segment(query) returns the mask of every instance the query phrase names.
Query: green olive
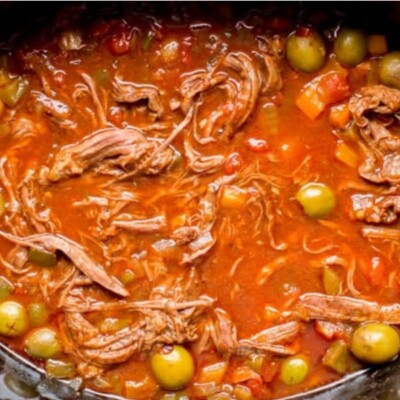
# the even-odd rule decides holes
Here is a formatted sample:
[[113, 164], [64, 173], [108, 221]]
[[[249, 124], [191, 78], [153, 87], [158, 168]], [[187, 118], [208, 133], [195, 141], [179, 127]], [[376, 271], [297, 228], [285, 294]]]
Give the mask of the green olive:
[[321, 183], [312, 183], [314, 182], [303, 185], [296, 194], [296, 198], [302, 206], [306, 215], [313, 218], [320, 218], [324, 217], [328, 214], [334, 209], [336, 202], [336, 198], [334, 193], [330, 187], [325, 184]]
[[36, 327], [42, 325], [46, 323], [48, 319], [48, 312], [46, 307], [44, 303], [31, 303], [28, 307], [28, 314], [30, 323], [32, 327]]
[[53, 329], [47, 328], [39, 328], [29, 333], [25, 340], [25, 350], [31, 357], [39, 359], [46, 359], [51, 358], [57, 355], [61, 350], [61, 345], [58, 338], [56, 333]]
[[9, 296], [13, 291], [14, 289], [13, 285], [4, 277], [2, 276], [0, 276], [0, 300], [2, 300]]
[[22, 335], [27, 330], [28, 326], [28, 316], [26, 311], [24, 307], [20, 304], [14, 301], [7, 301], [0, 304], [0, 334], [4, 336], [11, 337], [17, 337]]
[[328, 267], [324, 267], [323, 272], [323, 284], [325, 291], [328, 295], [338, 295], [340, 291], [341, 283], [340, 277], [338, 275], [332, 268]]
[[303, 34], [299, 35], [299, 31], [293, 34], [288, 38], [286, 45], [286, 54], [289, 64], [294, 68], [302, 72], [311, 73], [320, 70], [324, 64], [326, 54], [325, 45], [318, 33], [308, 30], [307, 34]]
[[354, 66], [358, 64], [363, 61], [367, 53], [367, 38], [365, 34], [360, 30], [352, 29], [345, 28], [340, 31], [337, 36], [334, 43], [334, 52], [338, 61], [342, 64], [349, 66]]
[[166, 347], [160, 352], [153, 354], [150, 360], [151, 369], [156, 380], [161, 387], [168, 390], [178, 390], [188, 385], [191, 381], [194, 375], [194, 362], [190, 353], [183, 347], [179, 345], [175, 345], [171, 347]]
[[43, 250], [39, 250], [34, 248], [30, 248], [28, 251], [28, 260], [33, 263], [39, 266], [44, 267], [53, 267], [57, 264], [57, 259], [56, 254], [48, 252]]
[[387, 362], [394, 358], [400, 350], [400, 338], [398, 332], [391, 326], [381, 323], [367, 323], [356, 329], [353, 335], [351, 343], [351, 352], [359, 359], [366, 362], [376, 364]]
[[308, 374], [309, 370], [309, 366], [307, 361], [304, 357], [300, 356], [293, 356], [284, 360], [281, 367], [280, 374], [280, 378], [283, 383], [290, 385], [294, 385], [300, 383], [305, 379]]
[[400, 89], [400, 51], [395, 51], [385, 55], [379, 62], [378, 70], [380, 82], [384, 85]]

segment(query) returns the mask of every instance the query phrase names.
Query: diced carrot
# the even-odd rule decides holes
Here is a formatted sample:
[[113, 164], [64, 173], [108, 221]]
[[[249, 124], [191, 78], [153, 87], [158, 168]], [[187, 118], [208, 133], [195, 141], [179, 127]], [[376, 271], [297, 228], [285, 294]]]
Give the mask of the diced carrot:
[[350, 113], [349, 109], [348, 104], [342, 104], [335, 106], [331, 107], [330, 112], [329, 120], [331, 124], [332, 125], [337, 128], [341, 129], [345, 128], [350, 119]]
[[279, 319], [280, 315], [279, 311], [275, 308], [270, 306], [266, 306], [264, 309], [264, 319], [269, 322], [275, 322]]
[[296, 104], [298, 107], [309, 119], [314, 120], [322, 113], [326, 105], [322, 102], [316, 89], [314, 85], [310, 85], [305, 87], [300, 94], [296, 101]]
[[181, 227], [186, 224], [187, 217], [186, 215], [182, 213], [183, 214], [179, 214], [171, 219], [171, 223], [170, 224], [173, 228], [177, 228]]
[[154, 379], [150, 375], [146, 375], [145, 378], [140, 381], [125, 381], [125, 396], [130, 399], [147, 399], [152, 398], [157, 390], [158, 386]]
[[358, 157], [357, 153], [352, 150], [347, 144], [343, 142], [339, 142], [337, 145], [335, 153], [335, 157], [342, 162], [348, 166], [353, 168], [357, 167], [358, 163]]
[[230, 155], [227, 159], [224, 165], [224, 169], [225, 173], [230, 175], [235, 173], [239, 171], [243, 166], [244, 162], [243, 159], [239, 153], [235, 152]]
[[253, 371], [250, 367], [246, 366], [238, 366], [233, 372], [231, 376], [231, 382], [235, 384], [248, 381], [253, 379], [262, 381], [260, 375]]
[[222, 362], [215, 363], [204, 367], [200, 370], [198, 375], [197, 382], [202, 383], [213, 382], [217, 383], [221, 383], [222, 380], [227, 370], [228, 365], [226, 361], [220, 361]]
[[312, 120], [315, 120], [325, 109], [329, 104], [336, 103], [349, 96], [349, 87], [346, 78], [346, 74], [339, 72], [328, 72], [326, 74], [319, 76], [305, 86], [302, 90], [296, 101], [296, 104], [305, 115]]
[[369, 35], [367, 41], [367, 48], [369, 53], [373, 56], [379, 56], [387, 53], [388, 51], [387, 43], [385, 35]]
[[233, 394], [235, 399], [242, 400], [253, 400], [254, 398], [251, 389], [244, 385], [235, 385], [235, 386], [232, 393]]
[[224, 186], [220, 201], [221, 206], [225, 208], [233, 209], [237, 209], [242, 207], [246, 202], [248, 198], [248, 192], [238, 187], [234, 186]]

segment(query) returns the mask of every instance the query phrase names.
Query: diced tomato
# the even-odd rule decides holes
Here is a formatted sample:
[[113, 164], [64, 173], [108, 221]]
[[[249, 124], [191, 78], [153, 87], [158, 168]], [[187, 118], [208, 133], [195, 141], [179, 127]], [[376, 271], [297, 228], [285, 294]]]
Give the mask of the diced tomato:
[[306, 26], [301, 26], [297, 28], [296, 32], [296, 36], [302, 37], [306, 37], [311, 36], [312, 32], [311, 28], [310, 28]]
[[342, 323], [338, 322], [320, 321], [316, 321], [314, 326], [315, 328], [316, 333], [317, 332], [325, 338], [329, 340], [338, 339], [346, 339], [346, 329], [344, 325]]
[[384, 262], [381, 257], [377, 256], [371, 258], [370, 265], [370, 267], [367, 272], [367, 277], [371, 285], [378, 287], [383, 285], [386, 274], [386, 266]]
[[236, 152], [230, 155], [226, 161], [224, 165], [224, 169], [225, 173], [230, 175], [235, 173], [242, 169], [244, 162], [240, 154]]
[[107, 20], [109, 21], [101, 20], [95, 20], [90, 27], [90, 35], [96, 39], [100, 39], [106, 36], [116, 24], [118, 22], [115, 20]]
[[266, 26], [274, 31], [279, 33], [283, 32], [287, 32], [291, 27], [292, 26], [292, 22], [289, 18], [277, 16], [269, 18], [266, 22]]
[[154, 35], [157, 40], [159, 40], [159, 41], [163, 39], [164, 35], [161, 30], [157, 29], [154, 30]]
[[255, 152], [256, 153], [265, 153], [269, 151], [269, 148], [267, 143], [264, 139], [249, 138], [245, 143], [246, 147], [251, 151]]
[[127, 36], [125, 32], [121, 32], [123, 33], [117, 35], [113, 35], [108, 41], [107, 45], [110, 52], [115, 56], [122, 55], [126, 54], [129, 50], [130, 46], [130, 41]]
[[312, 120], [316, 119], [326, 108], [329, 105], [341, 101], [350, 95], [350, 90], [347, 81], [346, 73], [342, 72], [329, 72], [314, 79], [305, 86], [296, 100], [296, 104], [305, 115]]
[[181, 51], [181, 60], [183, 64], [187, 64], [186, 65], [191, 63], [192, 59], [190, 51], [189, 51], [185, 49]]
[[279, 365], [276, 361], [265, 359], [262, 365], [262, 367], [261, 374], [264, 381], [268, 383], [273, 381], [277, 374], [279, 370]]
[[125, 110], [119, 107], [115, 106], [116, 107], [111, 107], [108, 113], [108, 119], [117, 126], [120, 127], [121, 127], [126, 118], [126, 114]]
[[261, 379], [251, 379], [246, 382], [246, 386], [250, 389], [254, 397], [258, 398], [263, 399], [269, 398], [270, 394], [269, 390], [268, 389], [262, 381]]
[[112, 35], [109, 39], [107, 43], [108, 48], [112, 54], [116, 56], [126, 54], [129, 50], [132, 36], [132, 32], [130, 28], [127, 24], [123, 23], [115, 27]]
[[181, 44], [182, 49], [181, 52], [181, 60], [183, 64], [190, 64], [192, 61], [192, 52], [191, 54], [192, 43], [184, 41]]
[[326, 104], [336, 103], [350, 96], [350, 89], [345, 76], [341, 73], [333, 72], [334, 73], [329, 73], [322, 76], [319, 83], [319, 92], [321, 100]]
[[62, 71], [56, 71], [55, 73], [54, 71], [53, 78], [54, 82], [59, 86], [63, 86], [64, 85], [66, 76], [64, 72]]

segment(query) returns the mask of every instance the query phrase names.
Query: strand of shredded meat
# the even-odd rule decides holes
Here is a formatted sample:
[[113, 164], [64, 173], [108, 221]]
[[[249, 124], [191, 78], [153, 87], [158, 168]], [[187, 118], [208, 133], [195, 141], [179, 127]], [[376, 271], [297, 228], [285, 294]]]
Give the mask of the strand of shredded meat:
[[296, 350], [283, 344], [294, 340], [300, 332], [301, 324], [296, 321], [289, 322], [266, 329], [246, 339], [237, 340], [237, 330], [229, 316], [223, 309], [216, 308], [205, 326], [203, 335], [199, 341], [198, 348], [202, 351], [207, 348], [212, 344], [220, 353], [234, 354], [243, 356], [251, 354], [255, 352], [263, 353], [267, 352], [282, 355], [288, 355], [295, 354]]
[[95, 282], [114, 293], [123, 297], [128, 295], [128, 293], [121, 283], [115, 278], [108, 275], [102, 266], [91, 259], [80, 245], [58, 234], [43, 233], [24, 237], [20, 237], [1, 231], [0, 232], [0, 236], [20, 246], [31, 247], [42, 251], [53, 252], [60, 251], [65, 254], [80, 271]]
[[336, 296], [317, 293], [306, 293], [300, 297], [294, 308], [294, 315], [299, 318], [306, 321], [313, 319], [321, 320], [342, 321], [362, 322], [371, 321], [379, 321], [391, 324], [400, 324], [400, 304], [381, 305], [375, 302], [368, 301], [344, 296]]
[[123, 103], [135, 103], [141, 100], [147, 100], [149, 109], [154, 112], [159, 117], [163, 114], [164, 108], [161, 100], [161, 96], [159, 91], [157, 87], [152, 85], [136, 84], [132, 82], [125, 81], [118, 77], [115, 77], [113, 81], [113, 98], [116, 102]]

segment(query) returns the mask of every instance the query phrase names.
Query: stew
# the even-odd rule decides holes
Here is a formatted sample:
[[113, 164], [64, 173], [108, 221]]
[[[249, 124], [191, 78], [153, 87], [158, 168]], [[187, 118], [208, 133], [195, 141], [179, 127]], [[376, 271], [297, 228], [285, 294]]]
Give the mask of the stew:
[[166, 15], [158, 15], [155, 5], [103, 6], [101, 13], [91, 13], [80, 2], [63, 8], [51, 23], [10, 41], [0, 54], [0, 333], [2, 341], [42, 367], [50, 377], [65, 379], [82, 378], [82, 386], [134, 399], [271, 399], [313, 389], [369, 365], [392, 361], [400, 351], [400, 275], [399, 266], [400, 166], [400, 53], [390, 46], [385, 32], [370, 32], [362, 27], [332, 21], [328, 12], [316, 12], [297, 20], [294, 4], [241, 15], [224, 3], [213, 4], [208, 16], [198, 3], [174, 4]]

